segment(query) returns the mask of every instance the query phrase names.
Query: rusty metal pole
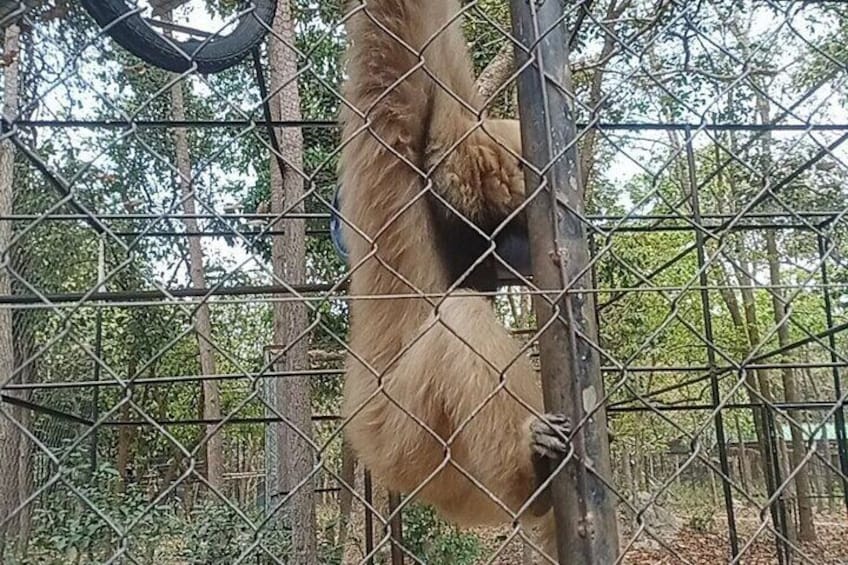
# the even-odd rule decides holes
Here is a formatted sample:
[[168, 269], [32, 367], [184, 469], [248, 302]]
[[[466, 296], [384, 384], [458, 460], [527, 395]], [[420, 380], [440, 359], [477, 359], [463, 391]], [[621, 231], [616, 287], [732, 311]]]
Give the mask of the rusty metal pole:
[[396, 492], [389, 492], [388, 501], [389, 514], [392, 516], [389, 524], [391, 536], [391, 565], [404, 565], [404, 554], [402, 548], [403, 541], [402, 512], [396, 512], [402, 502], [401, 495]]
[[540, 357], [545, 410], [568, 416], [572, 423], [574, 456], [553, 479], [551, 486], [557, 529], [557, 548], [560, 562], [575, 565], [614, 564], [619, 553], [615, 495], [607, 485], [612, 479], [602, 378], [598, 353], [588, 339], [597, 344], [597, 329], [594, 316], [594, 293], [579, 291], [592, 287], [587, 231], [582, 219], [585, 203], [575, 139], [576, 131], [569, 61], [567, 29], [562, 0], [510, 0], [518, 66], [522, 70], [518, 80], [519, 104], [524, 157], [530, 165], [525, 176], [528, 197], [541, 186], [542, 190], [526, 205], [534, 283], [545, 295], [535, 297], [534, 308], [540, 329], [556, 318], [539, 336]]

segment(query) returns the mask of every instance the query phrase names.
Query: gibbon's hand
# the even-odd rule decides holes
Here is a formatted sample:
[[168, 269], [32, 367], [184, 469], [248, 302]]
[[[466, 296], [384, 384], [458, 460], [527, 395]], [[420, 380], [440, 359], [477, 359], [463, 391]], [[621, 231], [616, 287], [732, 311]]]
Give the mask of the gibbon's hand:
[[[524, 201], [524, 179], [519, 158], [508, 149], [506, 144], [481, 128], [478, 128], [455, 147], [446, 141], [440, 144], [436, 139], [428, 151], [428, 163], [438, 163], [433, 174], [434, 189], [469, 220], [479, 225], [498, 223]], [[451, 153], [444, 158], [445, 150]]]

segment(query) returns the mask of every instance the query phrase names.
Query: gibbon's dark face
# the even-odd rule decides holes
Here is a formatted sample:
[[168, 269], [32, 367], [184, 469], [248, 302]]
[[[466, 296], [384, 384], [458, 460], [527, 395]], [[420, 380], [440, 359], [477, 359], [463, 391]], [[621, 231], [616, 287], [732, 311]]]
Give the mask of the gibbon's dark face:
[[[440, 255], [454, 282], [465, 275], [460, 287], [485, 292], [494, 291], [514, 277], [500, 262], [490, 255], [470, 273], [466, 272], [489, 247], [489, 238], [482, 235], [445, 206], [439, 199], [431, 198], [430, 209], [437, 227], [437, 245]], [[519, 216], [498, 233], [496, 240], [497, 252], [501, 258], [522, 275], [531, 276], [528, 237], [523, 216]], [[337, 212], [340, 208], [342, 192], [339, 188], [334, 197], [330, 220], [331, 239], [337, 253], [347, 263], [349, 258], [347, 246], [343, 238], [342, 223]]]
[[[491, 234], [496, 226], [485, 226], [478, 230], [458, 216], [438, 199], [434, 197], [430, 199], [430, 210], [436, 226], [437, 239], [436, 244], [440, 255], [449, 273], [451, 285], [462, 277], [459, 287], [482, 292], [493, 292], [502, 284], [498, 276], [500, 263], [491, 253], [481, 262], [475, 265], [483, 254], [490, 248], [490, 237], [482, 234]], [[525, 276], [529, 275], [529, 253], [527, 249], [527, 231], [523, 216], [518, 216], [499, 232], [496, 241], [499, 256]]]

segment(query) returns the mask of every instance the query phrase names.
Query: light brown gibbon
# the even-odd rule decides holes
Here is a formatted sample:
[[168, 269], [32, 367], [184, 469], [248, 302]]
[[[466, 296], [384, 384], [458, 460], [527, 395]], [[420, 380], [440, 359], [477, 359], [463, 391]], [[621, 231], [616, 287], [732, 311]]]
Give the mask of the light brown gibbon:
[[[537, 416], [543, 409], [541, 390], [529, 360], [496, 317], [490, 301], [470, 291], [496, 287], [492, 262], [474, 263], [488, 246], [487, 239], [458, 216], [451, 207], [488, 235], [525, 200], [518, 121], [481, 118], [484, 104], [475, 88], [472, 67], [460, 25], [458, 0], [347, 0], [348, 46], [340, 173], [344, 193], [340, 213], [345, 223], [343, 234], [349, 248], [351, 319], [343, 409], [347, 439], [361, 461], [386, 488], [413, 495], [436, 508], [446, 519], [465, 526], [509, 523], [566, 454], [569, 423], [560, 415]], [[520, 517], [523, 523], [542, 526], [543, 549], [555, 558], [549, 495], [543, 491]], [[439, 300], [460, 279], [459, 288]]]

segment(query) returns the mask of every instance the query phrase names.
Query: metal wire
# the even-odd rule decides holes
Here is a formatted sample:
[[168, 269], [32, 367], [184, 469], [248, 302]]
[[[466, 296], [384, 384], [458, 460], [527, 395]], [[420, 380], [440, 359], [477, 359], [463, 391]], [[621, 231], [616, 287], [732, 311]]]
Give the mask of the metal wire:
[[[452, 333], [445, 311], [458, 292], [490, 301], [521, 350], [545, 375], [546, 408], [570, 412], [573, 430], [564, 472], [551, 478], [561, 549], [578, 562], [822, 562], [848, 551], [848, 402], [846, 341], [848, 126], [842, 102], [848, 82], [844, 29], [848, 8], [843, 2], [633, 0], [513, 2], [514, 23], [503, 3], [464, 2], [412, 56], [418, 62], [369, 108], [357, 108], [341, 93], [344, 26], [361, 17], [376, 32], [397, 36], [360, 1], [346, 10], [299, 5], [293, 30], [269, 29], [267, 48], [223, 75], [168, 74], [137, 62], [81, 11], [53, 12], [51, 3], [18, 2], [0, 15], [6, 34], [0, 176], [0, 563], [72, 559], [95, 562], [178, 562], [182, 554], [219, 562], [298, 562], [300, 551], [347, 563], [438, 563], [427, 535], [474, 549], [476, 563], [517, 562], [516, 548], [523, 544], [545, 562], [555, 562], [500, 495], [463, 463], [457, 439], [504, 395], [539, 417], [540, 413], [510, 390], [509, 375], [461, 334], [452, 335], [480, 365], [504, 377], [445, 431], [390, 392], [391, 372], [349, 343], [350, 310], [358, 304], [417, 302], [432, 310], [434, 320], [391, 352], [386, 368], [423, 348], [432, 332]], [[371, 252], [348, 265], [335, 254], [328, 225], [338, 184], [335, 165], [350, 139], [342, 139], [335, 113], [344, 106], [364, 121], [361, 134], [416, 173], [422, 190], [377, 231], [332, 210], [346, 230], [372, 243]], [[526, 200], [486, 229], [439, 185], [441, 168], [473, 141], [490, 118], [519, 118], [523, 118], [524, 155], [492, 145], [524, 166]], [[383, 492], [379, 474], [353, 467], [341, 438], [373, 401], [403, 412], [445, 456], [409, 493]], [[443, 289], [420, 288], [414, 275], [383, 257], [379, 237], [426, 200], [442, 208], [481, 249]], [[470, 124], [431, 161], [415, 162], [378, 134], [370, 116], [408, 79], [445, 95]], [[462, 535], [421, 519], [414, 506], [441, 473], [457, 475], [515, 522]], [[514, 50], [481, 110], [453, 90], [427, 55], [462, 20], [476, 68], [486, 77], [489, 63]], [[362, 364], [379, 385], [352, 414], [339, 415], [346, 360]], [[532, 276], [506, 262], [511, 227], [553, 193], [531, 222]], [[375, 261], [402, 291], [363, 296], [350, 292], [350, 281]], [[302, 232], [305, 279], [279, 268], [281, 245]], [[212, 17], [214, 32], [157, 19], [156, 28], [214, 38], [238, 13]], [[493, 264], [510, 273], [491, 288], [465, 289]], [[273, 200], [271, 176], [301, 186], [288, 201]], [[307, 391], [305, 406], [283, 399], [299, 386]], [[541, 265], [555, 255], [556, 285]], [[84, 526], [94, 531], [82, 542], [67, 533]], [[62, 534], [71, 539], [72, 553], [56, 548]], [[283, 78], [273, 48], [291, 65]], [[304, 535], [318, 537], [317, 547], [303, 549]], [[285, 109], [295, 84], [302, 100]], [[188, 111], [175, 113], [175, 88]]]

